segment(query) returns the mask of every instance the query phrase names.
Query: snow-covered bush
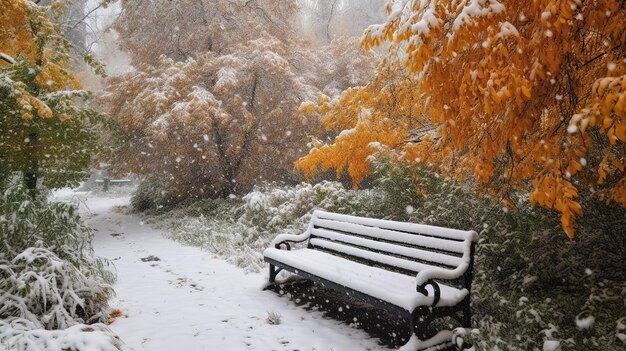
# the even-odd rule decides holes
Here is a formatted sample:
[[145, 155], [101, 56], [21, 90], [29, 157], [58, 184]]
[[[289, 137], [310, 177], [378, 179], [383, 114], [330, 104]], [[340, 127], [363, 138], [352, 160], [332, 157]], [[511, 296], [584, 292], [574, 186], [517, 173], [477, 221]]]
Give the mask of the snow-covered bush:
[[[107, 302], [113, 291], [109, 284], [116, 278], [105, 262], [94, 258], [91, 244], [93, 233], [83, 222], [74, 206], [64, 203], [50, 203], [43, 197], [32, 198], [22, 184], [11, 184], [0, 193], [0, 321], [0, 344], [12, 350], [55, 350], [64, 351], [113, 350], [115, 342], [99, 348], [74, 347], [74, 342], [80, 343], [81, 337], [73, 337], [79, 327], [65, 335], [63, 330], [52, 332], [46, 330], [71, 328], [78, 325], [105, 321], [108, 310]], [[98, 340], [113, 336], [100, 327], [96, 327], [100, 329]], [[41, 339], [45, 334], [49, 339]]]
[[167, 187], [169, 182], [164, 177], [152, 176], [141, 182], [131, 199], [131, 206], [136, 211], [143, 211], [159, 209], [174, 203], [174, 199], [170, 194]]
[[105, 281], [109, 283], [115, 279], [106, 262], [99, 259], [94, 259], [92, 247], [93, 231], [82, 220], [76, 207], [70, 204], [61, 202], [48, 202], [44, 194], [34, 198], [30, 196], [27, 190], [19, 183], [9, 183], [8, 186], [0, 191], [0, 259], [11, 260], [26, 249], [30, 247], [45, 247], [61, 259], [69, 262], [87, 274], [100, 276]]
[[0, 260], [0, 290], [3, 294], [0, 303], [0, 316], [4, 319], [13, 317], [26, 319], [42, 328], [49, 329], [64, 329], [79, 323], [86, 323], [105, 320], [106, 316], [107, 301], [112, 293], [111, 287], [102, 283], [98, 276], [85, 274], [71, 262], [61, 259], [49, 250], [42, 247], [29, 247], [10, 261]]
[[605, 214], [594, 219], [589, 216], [579, 223], [576, 240], [570, 241], [561, 236], [557, 216], [542, 209], [533, 209], [523, 203], [518, 203], [518, 211], [498, 215], [499, 209], [495, 209], [493, 217], [486, 219], [478, 249], [474, 289], [472, 294], [474, 310], [479, 333], [470, 333], [469, 338], [479, 350], [490, 350], [496, 347], [502, 350], [550, 349], [558, 344], [559, 350], [619, 350], [626, 347], [626, 338], [620, 324], [626, 317], [626, 269], [624, 265], [624, 238], [612, 238], [611, 226], [616, 224], [609, 219], [616, 214], [605, 208]]
[[187, 244], [203, 247], [224, 257], [231, 262], [251, 271], [259, 271], [265, 266], [261, 253], [278, 233], [299, 233], [304, 230], [310, 218], [312, 210], [318, 208], [345, 213], [360, 214], [375, 201], [370, 201], [371, 193], [364, 191], [346, 190], [339, 182], [322, 182], [314, 185], [303, 183], [293, 186], [283, 186], [275, 184], [269, 184], [257, 187], [250, 193], [241, 198], [206, 200], [178, 207], [152, 218], [158, 225], [167, 227], [173, 238]]
[[103, 324], [99, 323], [90, 325], [78, 324], [63, 330], [50, 330], [40, 329], [37, 324], [24, 319], [11, 319], [7, 320], [0, 320], [0, 346], [5, 346], [8, 350], [29, 351], [116, 351], [123, 350], [123, 345], [121, 340], [107, 327]]
[[266, 322], [271, 325], [277, 325], [281, 324], [281, 316], [279, 313], [275, 312], [268, 312], [268, 315], [266, 319]]
[[247, 228], [253, 228], [257, 235], [264, 233], [276, 233], [290, 229], [301, 231], [308, 222], [313, 209], [323, 209], [345, 213], [351, 213], [358, 212], [357, 209], [365, 206], [366, 201], [363, 193], [347, 190], [338, 182], [324, 181], [314, 185], [306, 183], [301, 183], [295, 186], [279, 186], [272, 184], [257, 187], [251, 192], [243, 197], [244, 205], [237, 211], [241, 213], [239, 222]]

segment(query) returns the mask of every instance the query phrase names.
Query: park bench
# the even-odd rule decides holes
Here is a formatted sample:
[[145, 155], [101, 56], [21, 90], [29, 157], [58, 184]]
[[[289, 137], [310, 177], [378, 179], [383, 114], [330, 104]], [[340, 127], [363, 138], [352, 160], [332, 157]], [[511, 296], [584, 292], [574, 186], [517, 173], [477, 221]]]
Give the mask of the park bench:
[[[463, 327], [470, 327], [470, 296], [474, 250], [478, 235], [474, 232], [417, 224], [352, 216], [316, 210], [313, 214], [307, 230], [300, 235], [282, 234], [277, 236], [270, 247], [263, 252], [264, 260], [269, 263], [269, 281], [274, 283], [279, 272], [285, 270], [356, 298], [409, 320], [413, 347], [426, 348], [449, 341], [453, 333], [449, 328], [439, 330], [431, 323], [444, 317], [446, 327], [451, 319]], [[292, 248], [291, 243], [307, 243], [300, 248]]]
[[126, 179], [116, 179], [104, 178], [104, 179], [94, 181], [98, 184], [102, 184], [103, 186], [103, 191], [106, 191], [105, 192], [109, 190], [110, 186], [117, 186], [128, 185], [132, 184], [132, 180]]

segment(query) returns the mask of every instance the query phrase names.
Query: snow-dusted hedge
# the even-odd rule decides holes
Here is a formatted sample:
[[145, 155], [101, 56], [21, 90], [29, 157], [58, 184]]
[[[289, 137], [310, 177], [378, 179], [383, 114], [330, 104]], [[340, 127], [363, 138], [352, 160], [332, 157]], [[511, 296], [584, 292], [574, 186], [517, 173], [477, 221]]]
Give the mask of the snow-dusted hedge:
[[424, 170], [415, 170], [403, 165], [391, 165], [383, 161], [374, 164], [376, 183], [385, 208], [393, 209], [391, 214], [381, 207], [381, 213], [402, 220], [474, 230], [481, 234], [477, 250], [472, 299], [475, 330], [464, 334], [465, 339], [472, 342], [477, 350], [573, 350], [588, 351], [621, 350], [626, 348], [626, 268], [626, 238], [623, 233], [626, 223], [623, 209], [616, 206], [605, 206], [592, 202], [583, 204], [586, 216], [579, 221], [575, 239], [570, 241], [563, 234], [557, 213], [531, 206], [523, 195], [510, 194], [515, 208], [504, 208], [487, 197], [481, 198], [470, 191], [471, 183], [461, 184]]
[[[387, 208], [395, 208], [395, 214], [386, 214], [402, 220], [476, 230], [480, 235], [476, 259], [472, 299], [475, 330], [465, 334], [464, 338], [475, 346], [475, 350], [582, 350], [621, 350], [626, 348], [626, 273], [626, 238], [623, 234], [626, 223], [623, 208], [600, 205], [595, 202], [585, 203], [586, 216], [579, 221], [574, 241], [563, 236], [557, 213], [531, 206], [523, 195], [510, 194], [515, 208], [504, 208], [487, 198], [480, 198], [471, 192], [469, 184], [460, 185], [451, 180], [423, 170], [415, 171], [403, 165], [393, 166], [383, 163], [374, 166], [380, 195]], [[411, 201], [411, 194], [417, 194]]]
[[251, 271], [259, 271], [265, 266], [261, 253], [278, 233], [298, 233], [303, 231], [309, 221], [312, 209], [319, 208], [347, 213], [359, 213], [358, 208], [364, 208], [369, 202], [365, 192], [346, 190], [339, 182], [322, 182], [314, 185], [303, 183], [293, 186], [283, 186], [271, 184], [258, 187], [240, 199], [229, 199], [207, 200], [187, 206], [182, 206], [151, 218], [158, 225], [166, 227], [173, 238], [191, 245], [203, 247], [224, 257], [231, 262]]
[[286, 230], [298, 232], [302, 231], [309, 221], [312, 210], [316, 208], [342, 212], [354, 212], [359, 208], [364, 207], [366, 203], [364, 193], [346, 190], [341, 183], [325, 181], [314, 185], [306, 183], [302, 183], [292, 187], [272, 184], [257, 187], [251, 192], [243, 197], [244, 204], [236, 210], [240, 214], [238, 222], [247, 228], [254, 228], [252, 235], [262, 235], [266, 233], [278, 233]]
[[101, 350], [106, 351], [119, 349], [120, 342], [103, 325], [88, 327], [83, 324], [104, 322], [109, 311], [107, 302], [113, 291], [109, 284], [115, 279], [104, 261], [93, 258], [91, 243], [93, 233], [82, 221], [75, 207], [64, 203], [50, 203], [43, 197], [32, 198], [20, 184], [10, 184], [0, 195], [0, 321], [0, 345], [10, 350], [82, 351]]

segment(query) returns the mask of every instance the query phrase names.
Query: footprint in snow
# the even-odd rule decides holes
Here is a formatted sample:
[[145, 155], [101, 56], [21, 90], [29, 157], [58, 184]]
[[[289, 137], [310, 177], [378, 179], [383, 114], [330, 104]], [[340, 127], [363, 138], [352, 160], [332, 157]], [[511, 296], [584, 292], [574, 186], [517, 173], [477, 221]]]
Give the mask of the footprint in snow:
[[149, 256], [141, 258], [139, 259], [143, 262], [147, 262], [160, 261], [160, 258], [156, 256], [152, 255], [149, 255]]

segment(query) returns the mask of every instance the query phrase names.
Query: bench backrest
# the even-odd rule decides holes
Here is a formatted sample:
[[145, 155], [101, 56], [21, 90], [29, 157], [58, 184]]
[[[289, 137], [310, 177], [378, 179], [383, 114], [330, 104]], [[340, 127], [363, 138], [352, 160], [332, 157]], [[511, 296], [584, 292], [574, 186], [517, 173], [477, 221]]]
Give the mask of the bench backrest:
[[308, 230], [310, 234], [308, 247], [343, 256], [348, 256], [355, 260], [365, 262], [369, 264], [407, 273], [417, 273], [426, 269], [439, 268], [455, 269], [465, 263], [471, 266], [474, 244], [478, 238], [476, 232], [459, 230], [434, 226], [361, 217], [339, 214], [316, 210], [313, 214]]

